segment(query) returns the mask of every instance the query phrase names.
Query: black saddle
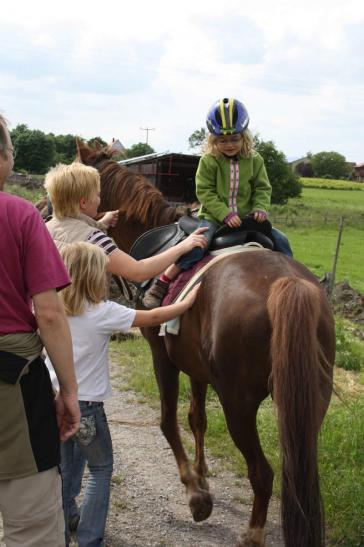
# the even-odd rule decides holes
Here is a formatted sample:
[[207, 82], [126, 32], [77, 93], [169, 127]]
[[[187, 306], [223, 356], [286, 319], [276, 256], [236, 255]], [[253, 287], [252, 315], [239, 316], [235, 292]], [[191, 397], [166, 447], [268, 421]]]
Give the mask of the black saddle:
[[[210, 247], [211, 250], [216, 250], [236, 245], [242, 245], [249, 242], [255, 242], [259, 243], [265, 248], [274, 250], [274, 245], [272, 239], [272, 224], [267, 220], [259, 223], [251, 216], [246, 216], [241, 219], [243, 224], [238, 228], [231, 228], [227, 225], [220, 227], [215, 234]], [[182, 216], [179, 221], [180, 226], [188, 235], [198, 228], [199, 220], [197, 217], [187, 216]]]
[[[184, 216], [180, 218], [178, 223], [168, 225], [154, 228], [142, 234], [134, 243], [130, 251], [130, 255], [137, 260], [150, 257], [160, 253], [175, 245], [184, 239], [198, 227], [199, 221], [198, 217], [188, 216]], [[274, 246], [271, 236], [272, 225], [268, 220], [259, 223], [252, 217], [248, 216], [243, 218], [241, 226], [237, 229], [233, 229], [228, 226], [224, 226], [218, 229], [211, 244], [210, 249], [215, 250], [237, 245], [241, 245], [250, 242], [256, 242], [261, 244], [265, 248], [273, 250]]]

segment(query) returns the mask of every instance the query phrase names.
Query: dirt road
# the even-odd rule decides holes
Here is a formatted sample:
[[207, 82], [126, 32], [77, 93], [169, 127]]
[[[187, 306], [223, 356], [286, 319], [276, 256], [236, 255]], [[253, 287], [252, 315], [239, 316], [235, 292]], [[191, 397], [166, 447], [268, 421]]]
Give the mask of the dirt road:
[[[122, 384], [118, 367], [112, 366], [112, 380], [114, 387], [114, 396], [105, 404], [113, 440], [115, 459], [110, 509], [106, 537], [106, 547], [136, 547], [157, 546], [180, 547], [215, 547], [234, 546], [239, 533], [246, 529], [250, 514], [252, 493], [248, 481], [239, 479], [222, 468], [220, 462], [208, 457], [211, 475], [209, 479], [210, 489], [215, 499], [214, 509], [209, 519], [201, 523], [194, 523], [189, 511], [183, 486], [179, 480], [177, 469], [173, 455], [159, 428], [159, 414], [146, 405], [138, 403], [136, 395], [128, 391], [119, 391]], [[283, 543], [279, 525], [279, 510], [277, 502], [272, 501], [268, 518], [266, 546], [282, 547]]]

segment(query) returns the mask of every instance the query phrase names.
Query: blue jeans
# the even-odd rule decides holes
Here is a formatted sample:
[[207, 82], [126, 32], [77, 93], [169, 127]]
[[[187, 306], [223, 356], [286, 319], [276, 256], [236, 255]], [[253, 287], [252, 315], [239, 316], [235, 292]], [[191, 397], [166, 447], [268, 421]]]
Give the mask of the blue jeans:
[[68, 511], [68, 517], [70, 521], [79, 515], [80, 512], [77, 504], [76, 499], [79, 495], [81, 491], [82, 481], [86, 460], [85, 457], [77, 443], [74, 443], [72, 474], [71, 497], [69, 504]]
[[[73, 437], [61, 445], [61, 469], [63, 485], [63, 506], [66, 524], [69, 519], [69, 509], [72, 496], [72, 481], [79, 471], [79, 464], [77, 464], [77, 448], [81, 451], [88, 465], [89, 475], [82, 505], [79, 524], [77, 530], [77, 542], [79, 547], [101, 547], [104, 543], [104, 535], [108, 511], [110, 494], [110, 485], [113, 467], [113, 454], [111, 437], [102, 402], [89, 403], [80, 401], [81, 417], [81, 424], [79, 432]], [[70, 542], [70, 533], [66, 525], [65, 541], [67, 547]]]
[[293, 254], [289, 241], [287, 237], [284, 233], [273, 227], [272, 228], [272, 239], [275, 246], [275, 250], [281, 252], [286, 255], [292, 257], [293, 257]]
[[208, 251], [214, 235], [217, 230], [218, 230], [219, 226], [216, 222], [203, 219], [199, 223], [198, 228], [203, 227], [208, 227], [209, 229], [202, 234], [207, 238], [208, 242], [207, 247], [203, 249], [199, 247], [195, 247], [190, 251], [179, 258], [176, 264], [183, 270], [187, 270], [189, 269], [206, 255]]

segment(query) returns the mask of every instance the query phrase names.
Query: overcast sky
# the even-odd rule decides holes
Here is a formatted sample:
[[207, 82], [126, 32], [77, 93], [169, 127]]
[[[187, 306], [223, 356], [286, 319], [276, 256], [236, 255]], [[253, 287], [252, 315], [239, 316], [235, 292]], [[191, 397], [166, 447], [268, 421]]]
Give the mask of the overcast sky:
[[204, 126], [207, 109], [219, 98], [230, 96], [240, 99], [247, 107], [251, 121], [250, 128], [264, 140], [271, 140], [291, 159], [304, 156], [307, 152], [336, 151], [346, 156], [347, 161], [364, 162], [364, 0], [282, 0], [224, 1], [186, 0], [179, 2], [156, 0], [63, 1], [16, 0], [3, 6], [0, 25], [0, 110], [14, 127], [21, 122], [32, 128], [57, 134], [77, 134], [85, 138], [100, 136], [107, 141], [118, 137], [126, 147], [146, 139], [145, 127], [154, 128], [149, 134], [149, 144], [157, 151], [188, 152], [188, 138], [194, 130]]

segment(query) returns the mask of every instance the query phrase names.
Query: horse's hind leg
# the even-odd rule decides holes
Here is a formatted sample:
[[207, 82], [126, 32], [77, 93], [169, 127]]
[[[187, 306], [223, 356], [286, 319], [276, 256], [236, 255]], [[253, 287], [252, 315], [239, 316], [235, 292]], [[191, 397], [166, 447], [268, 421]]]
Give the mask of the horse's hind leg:
[[182, 483], [185, 484], [191, 512], [195, 521], [201, 521], [206, 519], [210, 516], [213, 506], [211, 494], [206, 490], [200, 486], [200, 477], [189, 462], [181, 440], [177, 419], [177, 407], [179, 383], [179, 371], [172, 365], [167, 356], [159, 357], [153, 358], [156, 377], [159, 386], [161, 402], [161, 429], [172, 449], [177, 463]]
[[268, 507], [272, 492], [273, 476], [273, 472], [271, 467], [266, 459], [262, 450], [256, 425], [256, 418], [257, 408], [252, 408], [239, 402], [240, 409], [228, 404], [223, 404], [224, 410], [229, 431], [236, 445], [243, 455], [247, 463], [248, 469], [248, 476], [253, 490], [254, 496], [253, 506], [248, 531], [239, 538], [238, 547], [260, 547], [265, 545], [265, 534], [264, 530], [266, 522]]
[[194, 468], [199, 478], [200, 487], [208, 491], [209, 487], [206, 478], [208, 470], [205, 458], [204, 449], [204, 439], [207, 426], [207, 421], [206, 417], [205, 404], [207, 388], [207, 384], [205, 383], [196, 382], [191, 379], [191, 390], [192, 394], [189, 412], [188, 416], [190, 427], [193, 433], [195, 440], [195, 459]]

